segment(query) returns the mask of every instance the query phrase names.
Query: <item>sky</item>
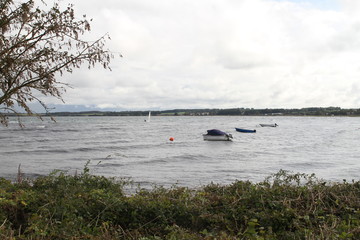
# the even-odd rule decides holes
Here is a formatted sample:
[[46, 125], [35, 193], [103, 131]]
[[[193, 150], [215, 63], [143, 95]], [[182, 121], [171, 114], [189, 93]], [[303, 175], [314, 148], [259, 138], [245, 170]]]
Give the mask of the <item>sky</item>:
[[[69, 88], [63, 96], [65, 104], [50, 98], [45, 101], [49, 104], [57, 104], [55, 111], [74, 110], [154, 110], [212, 108], [286, 108], [325, 107], [360, 108], [360, 1], [355, 0], [152, 0], [71, 0], [74, 5], [76, 15], [81, 16], [85, 14], [92, 19], [92, 32], [87, 37], [90, 41], [108, 32], [112, 39], [105, 46], [116, 54], [111, 64], [112, 72], [108, 71], [99, 66], [91, 70], [85, 68], [77, 69], [71, 74], [65, 74], [58, 80], [71, 84], [72, 88]], [[65, 4], [70, 0], [61, 0]], [[123, 54], [122, 59], [116, 53]]]

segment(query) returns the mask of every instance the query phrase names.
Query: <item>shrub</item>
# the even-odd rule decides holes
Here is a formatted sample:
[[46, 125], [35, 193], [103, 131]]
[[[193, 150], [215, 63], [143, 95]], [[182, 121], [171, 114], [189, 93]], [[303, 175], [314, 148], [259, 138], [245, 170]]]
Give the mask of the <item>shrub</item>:
[[156, 186], [151, 190], [141, 189], [133, 194], [126, 194], [124, 188], [129, 182], [100, 176], [92, 176], [86, 167], [81, 175], [71, 176], [59, 171], [27, 182], [15, 183], [0, 178], [0, 239], [153, 239], [277, 239], [360, 239], [360, 182], [330, 183], [316, 179], [314, 175], [294, 174], [282, 171], [257, 184], [246, 181], [237, 181], [229, 185], [210, 184], [198, 190], [175, 186], [168, 189]]

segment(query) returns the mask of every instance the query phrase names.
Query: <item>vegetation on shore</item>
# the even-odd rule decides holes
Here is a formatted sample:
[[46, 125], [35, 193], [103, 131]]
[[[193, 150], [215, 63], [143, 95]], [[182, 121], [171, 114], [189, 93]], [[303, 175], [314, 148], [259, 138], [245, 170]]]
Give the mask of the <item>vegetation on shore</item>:
[[[226, 115], [227, 116], [231, 115], [238, 116], [307, 116], [360, 116], [360, 109], [343, 109], [339, 107], [329, 107], [325, 108], [317, 107], [312, 108], [290, 109], [279, 108], [275, 109], [268, 108], [264, 109], [244, 108], [218, 109], [180, 109], [157, 111], [152, 111], [152, 116], [222, 116]], [[149, 111], [117, 111], [119, 112], [111, 111], [85, 111], [81, 112], [60, 112], [48, 113], [52, 116], [147, 116]]]
[[155, 187], [151, 190], [139, 189], [134, 194], [126, 194], [125, 190], [128, 182], [89, 174], [89, 169], [85, 166], [84, 173], [74, 176], [68, 175], [63, 172], [55, 172], [47, 176], [31, 180], [14, 183], [0, 178], [0, 239], [137, 239], [148, 240], [171, 239], [337, 239], [360, 239], [360, 182], [329, 183], [318, 179], [313, 175], [299, 174], [291, 174], [285, 171], [281, 171], [259, 183], [252, 183], [248, 181], [237, 181], [229, 185], [210, 184], [197, 189], [175, 186], [171, 188]]

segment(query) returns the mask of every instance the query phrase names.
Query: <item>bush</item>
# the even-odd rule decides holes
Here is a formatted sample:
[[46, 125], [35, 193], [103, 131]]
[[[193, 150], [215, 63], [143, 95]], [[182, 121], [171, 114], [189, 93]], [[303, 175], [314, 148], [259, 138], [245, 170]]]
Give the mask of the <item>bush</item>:
[[62, 172], [54, 172], [48, 176], [38, 178], [28, 182], [12, 183], [4, 179], [0, 179], [0, 239], [7, 239], [160, 239], [325, 239], [360, 239], [360, 182], [330, 183], [316, 179], [314, 175], [297, 174], [281, 171], [257, 184], [246, 181], [237, 181], [229, 185], [210, 184], [198, 190], [175, 186], [170, 188], [156, 187], [150, 190], [140, 189], [134, 194], [126, 194], [124, 188], [128, 183], [127, 181], [90, 175], [86, 166], [84, 172], [77, 176], [70, 176]]

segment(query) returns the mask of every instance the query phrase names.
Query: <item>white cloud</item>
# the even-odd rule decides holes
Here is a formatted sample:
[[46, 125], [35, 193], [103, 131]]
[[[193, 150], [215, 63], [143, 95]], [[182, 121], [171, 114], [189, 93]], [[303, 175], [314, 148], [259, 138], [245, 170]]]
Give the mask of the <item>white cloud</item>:
[[216, 108], [239, 107], [292, 107], [325, 106], [358, 107], [360, 102], [356, 90], [359, 86], [360, 68], [360, 19], [357, 13], [360, 8], [358, 1], [339, 0], [340, 9], [316, 7], [308, 3], [268, 0], [181, 0], [159, 0], [87, 1], [73, 0], [77, 13], [81, 15], [85, 13], [94, 20], [92, 27], [93, 37], [97, 37], [109, 31], [112, 39], [108, 44], [109, 48], [115, 52], [121, 52], [125, 58], [115, 58], [112, 63], [113, 72], [104, 71], [100, 67], [89, 72], [82, 69], [71, 75], [65, 75], [62, 80], [71, 83], [74, 87], [63, 96], [67, 104], [89, 104], [101, 107], [108, 106], [133, 109], [158, 108], [162, 109], [212, 107]]

